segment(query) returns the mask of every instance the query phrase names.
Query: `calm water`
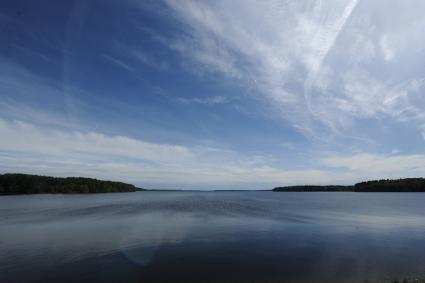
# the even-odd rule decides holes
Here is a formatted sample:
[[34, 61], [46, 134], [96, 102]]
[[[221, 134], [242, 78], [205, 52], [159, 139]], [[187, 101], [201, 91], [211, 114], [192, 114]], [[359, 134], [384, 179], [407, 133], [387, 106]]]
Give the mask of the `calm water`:
[[119, 194], [0, 196], [0, 282], [363, 282], [367, 280], [385, 280], [425, 275], [425, 194], [417, 193], [284, 193], [262, 192], [143, 192]]

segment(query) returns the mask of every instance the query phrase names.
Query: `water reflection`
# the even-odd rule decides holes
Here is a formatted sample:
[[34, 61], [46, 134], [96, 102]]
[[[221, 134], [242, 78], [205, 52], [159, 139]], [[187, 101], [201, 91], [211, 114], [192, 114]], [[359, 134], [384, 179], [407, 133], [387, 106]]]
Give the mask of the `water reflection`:
[[0, 198], [0, 282], [119, 282], [362, 282], [366, 280], [382, 280], [424, 275], [425, 257], [425, 219], [424, 194], [297, 193], [249, 192], [203, 193], [197, 192], [145, 192], [133, 194], [8, 196]]

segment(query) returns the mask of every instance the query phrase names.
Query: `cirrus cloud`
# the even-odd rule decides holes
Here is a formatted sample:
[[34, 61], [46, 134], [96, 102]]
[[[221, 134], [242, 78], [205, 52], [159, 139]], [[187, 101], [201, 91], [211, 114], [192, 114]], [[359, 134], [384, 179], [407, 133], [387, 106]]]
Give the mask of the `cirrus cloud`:
[[425, 27], [425, 21], [418, 11], [425, 8], [423, 1], [414, 1], [410, 3], [388, 3], [384, 1], [373, 2], [352, 0], [338, 1], [217, 1], [213, 2], [166, 0], [168, 6], [177, 20], [182, 23], [183, 35], [175, 37], [170, 46], [205, 69], [221, 73], [231, 79], [236, 79], [253, 93], [266, 99], [285, 121], [308, 136], [325, 139], [331, 135], [362, 135], [361, 131], [353, 134], [355, 124], [364, 119], [391, 119], [394, 123], [408, 121], [418, 127], [425, 122], [421, 110], [425, 102], [420, 94], [424, 87], [423, 55], [425, 44], [418, 36]]

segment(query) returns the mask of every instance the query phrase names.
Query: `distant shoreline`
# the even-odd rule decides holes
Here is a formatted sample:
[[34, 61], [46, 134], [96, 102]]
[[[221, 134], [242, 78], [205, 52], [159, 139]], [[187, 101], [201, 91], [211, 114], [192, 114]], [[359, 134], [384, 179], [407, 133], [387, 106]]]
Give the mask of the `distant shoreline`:
[[5, 174], [0, 174], [0, 195], [56, 194], [82, 194], [105, 193], [136, 192], [235, 192], [249, 191], [256, 192], [334, 192], [425, 192], [425, 178], [419, 178], [389, 179], [368, 181], [357, 183], [353, 185], [306, 185], [286, 186], [276, 187], [272, 189], [240, 190], [233, 189], [219, 190], [199, 190], [145, 189], [139, 188], [131, 184], [121, 182], [100, 180], [92, 178], [76, 177], [55, 177], [24, 174], [18, 174], [9, 173]]

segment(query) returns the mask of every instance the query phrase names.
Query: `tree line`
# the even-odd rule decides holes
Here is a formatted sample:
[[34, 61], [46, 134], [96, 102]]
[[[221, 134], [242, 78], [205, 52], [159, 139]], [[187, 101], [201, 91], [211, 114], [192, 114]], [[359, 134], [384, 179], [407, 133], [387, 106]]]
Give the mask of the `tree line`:
[[370, 181], [363, 182], [355, 184], [355, 191], [362, 192], [372, 191], [375, 192], [425, 192], [425, 178], [407, 178], [405, 179], [397, 179], [393, 180], [389, 179]]
[[404, 179], [387, 179], [368, 181], [358, 183], [352, 186], [348, 186], [326, 185], [324, 186], [310, 185], [293, 186], [277, 187], [272, 190], [280, 192], [282, 191], [291, 192], [307, 192], [311, 191], [322, 192], [334, 192], [338, 191], [355, 192], [425, 192], [425, 178], [406, 178]]
[[91, 178], [75, 177], [65, 177], [67, 178], [22, 174], [0, 174], [0, 194], [26, 194], [49, 193], [53, 194], [56, 193], [98, 193], [121, 192], [133, 192], [141, 190], [133, 185], [120, 182], [108, 181], [104, 181]]

